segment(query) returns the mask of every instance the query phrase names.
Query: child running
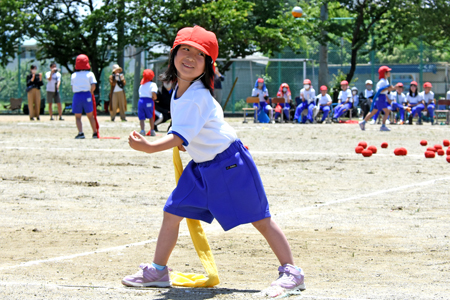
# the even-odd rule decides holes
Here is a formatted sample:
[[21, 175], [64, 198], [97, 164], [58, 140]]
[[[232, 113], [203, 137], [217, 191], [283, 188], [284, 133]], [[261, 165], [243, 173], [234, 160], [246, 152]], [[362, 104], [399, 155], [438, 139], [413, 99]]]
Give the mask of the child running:
[[377, 92], [374, 97], [373, 101], [377, 101], [372, 104], [373, 108], [372, 112], [371, 112], [365, 117], [363, 121], [359, 123], [360, 128], [364, 131], [366, 122], [372, 118], [379, 110], [383, 110], [385, 114], [384, 113], [382, 124], [379, 131], [391, 131], [386, 125], [386, 121], [389, 115], [390, 111], [388, 107], [387, 93], [396, 89], [391, 85], [387, 79], [390, 75], [391, 68], [385, 66], [381, 66], [378, 71], [379, 75], [379, 81], [376, 87]]
[[289, 290], [305, 290], [303, 270], [295, 266], [289, 243], [280, 228], [272, 219], [261, 179], [251, 155], [238, 138], [234, 129], [225, 122], [221, 106], [213, 97], [214, 62], [218, 56], [218, 44], [215, 34], [199, 26], [182, 28], [178, 33], [171, 50], [168, 69], [160, 76], [161, 80], [176, 83], [171, 102], [172, 127], [167, 136], [153, 142], [148, 141], [134, 130], [129, 137], [129, 144], [135, 150], [151, 153], [162, 151], [176, 147], [188, 152], [192, 159], [186, 167], [179, 181], [178, 185], [169, 197], [164, 208], [164, 215], [152, 263], [140, 265], [141, 270], [135, 274], [124, 277], [122, 283], [127, 286], [142, 287], [142, 286], [167, 287], [171, 285], [167, 263], [177, 241], [180, 223], [184, 217], [211, 223], [215, 217], [225, 231], [229, 230], [241, 224], [250, 223], [264, 236], [281, 264], [278, 269], [279, 277], [271, 284]]
[[93, 138], [98, 139], [96, 124], [93, 113], [93, 106], [92, 95], [95, 90], [97, 81], [94, 74], [90, 70], [89, 58], [83, 54], [77, 55], [75, 66], [75, 71], [71, 77], [71, 83], [74, 96], [73, 94], [72, 110], [75, 115], [77, 128], [79, 133], [74, 139], [83, 139], [85, 138], [82, 127], [81, 117], [84, 109], [93, 131]]
[[141, 81], [139, 91], [138, 114], [138, 119], [139, 117], [141, 131], [140, 132], [141, 135], [145, 135], [145, 120], [149, 118], [150, 130], [150, 136], [156, 136], [156, 133], [154, 129], [155, 120], [155, 102], [157, 98], [158, 86], [152, 81], [154, 77], [154, 72], [148, 68], [143, 71], [143, 78]]
[[323, 113], [322, 119], [321, 119], [320, 123], [323, 123], [327, 118], [331, 108], [332, 100], [330, 96], [327, 92], [327, 86], [324, 85], [320, 87], [320, 91], [321, 95], [317, 98], [319, 98], [318, 103], [319, 107], [319, 111], [322, 111]]

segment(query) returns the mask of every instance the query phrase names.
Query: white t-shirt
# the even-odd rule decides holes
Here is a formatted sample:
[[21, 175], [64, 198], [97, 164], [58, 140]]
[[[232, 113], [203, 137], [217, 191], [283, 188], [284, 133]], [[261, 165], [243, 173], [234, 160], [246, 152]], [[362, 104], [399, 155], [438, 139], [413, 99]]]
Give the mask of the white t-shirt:
[[291, 99], [291, 95], [289, 95], [286, 93], [287, 94], [283, 94], [281, 98], [284, 98], [285, 99], [285, 103], [290, 103]]
[[261, 103], [267, 101], [263, 98], [266, 96], [268, 97], [269, 96], [268, 91], [267, 89], [263, 91], [263, 90], [256, 88], [254, 88], [252, 92], [252, 97], [259, 97]]
[[446, 95], [446, 100], [450, 100], [450, 91], [448, 91]]
[[372, 90], [368, 91], [370, 90], [365, 89], [364, 94], [364, 95], [366, 99], [373, 98], [374, 95], [374, 91]]
[[389, 94], [389, 98], [392, 102], [396, 102], [397, 103], [402, 104], [407, 102], [407, 99], [404, 93], [399, 94], [397, 100], [397, 93], [398, 92], [394, 91]]
[[175, 89], [171, 99], [171, 105], [172, 127], [169, 133], [175, 134], [183, 139], [185, 148], [194, 161], [197, 163], [213, 160], [215, 156], [228, 148], [237, 138], [236, 132], [224, 119], [223, 111], [219, 103], [215, 101], [208, 90], [206, 89], [201, 81], [197, 81], [190, 86], [180, 98], [175, 99], [178, 86]]
[[90, 91], [91, 89], [91, 84], [96, 84], [97, 82], [95, 76], [92, 72], [88, 71], [77, 71], [79, 72], [74, 72], [71, 77], [71, 83], [73, 90], [74, 93], [79, 92]]
[[407, 93], [406, 98], [409, 104], [413, 104], [414, 105], [418, 104], [421, 100], [421, 98], [419, 94], [418, 94], [414, 97], [411, 96], [410, 93]]
[[349, 97], [350, 99], [349, 103], [350, 102], [353, 102], [351, 91], [352, 90], [347, 89], [346, 91], [341, 90], [339, 93], [338, 98], [341, 102], [341, 103], [345, 103]]
[[158, 88], [155, 82], [147, 82], [142, 85], [140, 85], [139, 92], [139, 97], [142, 98], [152, 98], [152, 94], [153, 92], [156, 93], [158, 92]]
[[[383, 78], [379, 80], [376, 86], [376, 90], [378, 91], [379, 90], [382, 88], [390, 85], [388, 80], [384, 78]], [[385, 91], [381, 92], [381, 94], [387, 94], [388, 92], [387, 88]]]
[[425, 105], [426, 104], [432, 103], [432, 101], [434, 98], [434, 94], [431, 90], [427, 95], [425, 92], [426, 91], [423, 91], [419, 93], [420, 98], [425, 101]]
[[303, 87], [300, 91], [300, 96], [302, 100], [302, 101], [307, 100], [308, 103], [310, 103], [314, 101], [316, 94], [315, 95], [315, 91], [311, 86], [309, 90], [305, 90]]
[[322, 96], [321, 94], [318, 96], [319, 98], [318, 104], [321, 105], [327, 104], [327, 103], [332, 101], [332, 100], [329, 94], [327, 94], [324, 96]]
[[117, 81], [119, 81], [119, 79], [121, 75], [122, 74], [114, 74], [111, 76], [114, 76], [116, 81], [116, 84], [114, 88], [113, 92], [119, 92], [124, 90], [117, 84]]
[[[61, 74], [58, 72], [57, 72], [53, 74], [51, 80], [48, 80], [46, 88], [47, 93], [48, 92], [56, 92], [56, 88], [57, 82], [60, 82], [61, 80]], [[50, 77], [51, 71], [48, 71], [46, 74], [46, 79], [48, 79]]]

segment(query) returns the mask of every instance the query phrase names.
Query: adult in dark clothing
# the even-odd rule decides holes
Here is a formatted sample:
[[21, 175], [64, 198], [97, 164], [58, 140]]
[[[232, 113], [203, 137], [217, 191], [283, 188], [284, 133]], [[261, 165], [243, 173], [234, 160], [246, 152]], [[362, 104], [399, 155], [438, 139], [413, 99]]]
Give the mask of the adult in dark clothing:
[[43, 84], [42, 79], [42, 73], [37, 74], [37, 68], [35, 65], [31, 65], [30, 70], [30, 74], [28, 74], [26, 78], [27, 86], [26, 90], [28, 99], [29, 115], [31, 121], [34, 121], [34, 116], [40, 121], [40, 109], [41, 99], [40, 88]]
[[218, 103], [222, 106], [223, 106], [222, 99], [222, 81], [226, 80], [225, 79], [224, 77], [219, 71], [216, 63], [213, 65], [215, 66], [214, 83], [214, 97]]
[[[168, 82], [163, 82], [163, 83], [158, 90], [157, 95], [157, 99], [155, 102], [155, 110], [163, 114], [163, 119], [161, 123], [159, 124], [166, 122], [166, 121], [171, 119], [170, 109], [170, 105], [172, 92], [172, 84]], [[157, 126], [156, 124], [155, 127], [155, 131], [158, 131]]]

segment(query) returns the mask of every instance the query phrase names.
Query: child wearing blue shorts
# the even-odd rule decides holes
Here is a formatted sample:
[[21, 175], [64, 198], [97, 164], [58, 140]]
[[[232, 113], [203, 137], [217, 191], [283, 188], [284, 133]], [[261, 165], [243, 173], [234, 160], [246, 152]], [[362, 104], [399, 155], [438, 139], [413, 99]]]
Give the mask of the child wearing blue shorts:
[[381, 66], [378, 71], [379, 75], [379, 81], [376, 86], [377, 94], [379, 94], [378, 99], [374, 99], [373, 101], [376, 101], [375, 105], [372, 111], [365, 117], [363, 121], [359, 123], [361, 130], [365, 130], [365, 126], [366, 122], [372, 118], [377, 112], [383, 110], [385, 114], [384, 114], [382, 122], [382, 126], [380, 127], [380, 131], [391, 131], [386, 125], [386, 121], [389, 116], [390, 112], [389, 107], [388, 109], [389, 103], [387, 97], [388, 92], [395, 90], [393, 86], [389, 84], [388, 78], [390, 77], [391, 68], [385, 66]]
[[83, 54], [77, 55], [75, 66], [75, 71], [71, 77], [71, 83], [74, 96], [73, 94], [72, 110], [75, 115], [78, 134], [74, 139], [84, 139], [85, 137], [82, 128], [81, 117], [84, 109], [93, 131], [93, 138], [98, 138], [96, 124], [93, 112], [94, 107], [93, 106], [92, 95], [95, 90], [97, 81], [94, 74], [90, 70], [89, 58]]
[[122, 283], [127, 286], [150, 286], [167, 287], [171, 285], [167, 263], [177, 241], [180, 221], [184, 218], [201, 220], [209, 223], [216, 219], [224, 230], [229, 230], [241, 224], [250, 223], [264, 236], [280, 262], [279, 277], [271, 285], [290, 290], [305, 290], [303, 270], [295, 266], [289, 243], [280, 228], [271, 218], [268, 203], [260, 175], [250, 154], [237, 137], [234, 129], [224, 120], [223, 111], [220, 105], [213, 97], [214, 62], [218, 56], [218, 44], [215, 34], [199, 26], [182, 28], [177, 34], [170, 56], [168, 69], [160, 76], [161, 80], [176, 83], [171, 102], [172, 127], [167, 136], [151, 143], [135, 131], [129, 135], [129, 144], [133, 149], [150, 153], [162, 151], [175, 147], [188, 152], [192, 159], [183, 172], [177, 187], [170, 195], [164, 208], [164, 216], [155, 251], [153, 263], [140, 265], [141, 270], [135, 274], [124, 277]]
[[150, 130], [150, 136], [156, 136], [156, 133], [154, 129], [155, 121], [155, 102], [154, 102], [157, 98], [157, 93], [158, 89], [156, 83], [152, 82], [154, 77], [154, 73], [151, 69], [147, 69], [143, 71], [143, 78], [141, 81], [139, 91], [138, 114], [141, 129], [140, 134], [145, 136], [145, 120], [149, 118]]
[[258, 78], [255, 82], [254, 89], [253, 87], [252, 93], [252, 97], [259, 97], [260, 101], [259, 105], [259, 109], [257, 104], [256, 102], [253, 107], [258, 108], [258, 114], [263, 110], [268, 115], [270, 119], [270, 123], [274, 123], [273, 116], [273, 109], [268, 103], [269, 94], [263, 78]]

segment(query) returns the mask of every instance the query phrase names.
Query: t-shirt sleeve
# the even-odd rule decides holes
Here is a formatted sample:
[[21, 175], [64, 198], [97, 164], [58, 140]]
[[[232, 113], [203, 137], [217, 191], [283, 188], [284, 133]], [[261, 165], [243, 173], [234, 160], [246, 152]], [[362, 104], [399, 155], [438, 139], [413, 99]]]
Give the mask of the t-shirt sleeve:
[[73, 87], [74, 83], [74, 80], [75, 74], [72, 74], [71, 79], [71, 84]]
[[257, 94], [257, 90], [255, 87], [252, 91], [252, 97], [253, 97], [257, 96], [258, 92]]
[[338, 95], [338, 99], [342, 101], [343, 93], [343, 91], [340, 91]]
[[197, 136], [200, 131], [204, 126], [208, 118], [208, 111], [205, 98], [199, 103], [192, 101], [192, 99], [179, 99], [174, 101], [180, 101], [176, 105], [176, 109], [172, 113], [172, 128], [169, 132], [169, 134], [174, 134], [180, 137], [183, 141], [183, 146], [188, 146], [192, 139]]
[[48, 71], [47, 73], [46, 71], [45, 78], [46, 80], [47, 78], [47, 81], [50, 76], [50, 71]]
[[330, 95], [326, 94], [327, 102], [331, 102], [332, 100]]
[[88, 74], [90, 84], [96, 84], [97, 82], [95, 76], [91, 71], [89, 74], [89, 76]]
[[156, 84], [157, 83], [152, 82], [150, 86], [150, 92], [152, 96], [152, 93], [156, 93], [158, 92], [158, 88]]

